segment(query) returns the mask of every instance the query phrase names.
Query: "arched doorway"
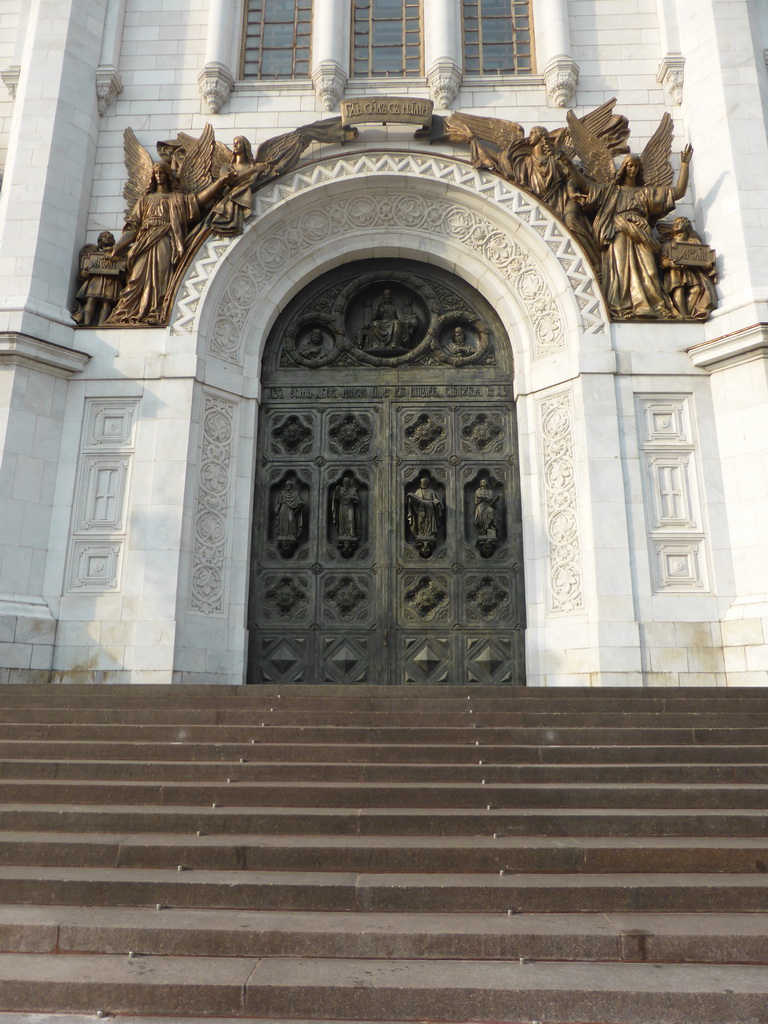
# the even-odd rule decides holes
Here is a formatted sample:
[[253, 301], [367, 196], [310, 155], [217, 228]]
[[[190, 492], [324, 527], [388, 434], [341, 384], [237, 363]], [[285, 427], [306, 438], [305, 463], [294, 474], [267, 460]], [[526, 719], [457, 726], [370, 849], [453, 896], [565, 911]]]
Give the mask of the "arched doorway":
[[329, 272], [304, 289], [277, 320], [264, 350], [251, 564], [249, 681], [277, 683], [518, 684], [524, 683], [524, 594], [519, 477], [510, 345], [498, 316], [476, 291], [437, 266], [390, 259], [351, 263]]

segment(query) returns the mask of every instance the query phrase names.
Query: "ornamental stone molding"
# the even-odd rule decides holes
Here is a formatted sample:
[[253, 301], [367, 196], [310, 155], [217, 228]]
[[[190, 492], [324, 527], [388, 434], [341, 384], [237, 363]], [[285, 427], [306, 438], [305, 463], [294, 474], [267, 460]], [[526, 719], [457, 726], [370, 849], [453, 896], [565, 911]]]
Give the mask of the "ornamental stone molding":
[[678, 53], [667, 53], [661, 61], [657, 74], [657, 80], [663, 87], [668, 98], [673, 104], [678, 105], [682, 103], [684, 80], [685, 57]]
[[[450, 247], [479, 258], [505, 280], [531, 325], [533, 337], [531, 358], [542, 358], [567, 349], [569, 342], [561, 295], [569, 290], [578, 310], [579, 325], [584, 335], [608, 335], [608, 321], [599, 287], [587, 260], [561, 223], [533, 197], [509, 183], [457, 161], [421, 154], [364, 154], [324, 161], [292, 173], [254, 194], [254, 214], [241, 239], [208, 239], [182, 280], [172, 319], [172, 334], [191, 334], [197, 329], [203, 300], [211, 281], [233, 247], [243, 254], [223, 293], [205, 334], [208, 354], [239, 367], [243, 364], [247, 326], [254, 307], [292, 267], [305, 258], [309, 250], [364, 230], [374, 242], [385, 233], [411, 232], [424, 242], [424, 249]], [[336, 182], [358, 178], [366, 183], [365, 195], [321, 192], [322, 200], [313, 206], [305, 203], [291, 215], [290, 204], [294, 197]], [[556, 259], [556, 264], [542, 253], [531, 232], [540, 237]], [[279, 219], [265, 224], [267, 215], [279, 206], [286, 206]], [[387, 194], [373, 194], [378, 177], [386, 181]], [[442, 184], [439, 194], [424, 187], [425, 181]], [[550, 277], [562, 275], [562, 284], [554, 288]], [[476, 196], [484, 198], [490, 205], [478, 207]]]
[[571, 57], [559, 56], [548, 63], [544, 71], [544, 80], [547, 96], [548, 105], [554, 107], [569, 107], [574, 106], [579, 75], [579, 66]]
[[571, 389], [546, 397], [538, 402], [539, 412], [545, 512], [549, 551], [549, 612], [554, 613], [570, 613], [583, 608], [583, 577], [579, 531], [576, 480], [576, 466], [573, 436], [573, 406]]
[[99, 114], [103, 115], [116, 100], [123, 90], [121, 79], [116, 69], [112, 66], [105, 65], [97, 68], [95, 72], [97, 101]]
[[347, 82], [347, 74], [340, 64], [332, 60], [327, 60], [320, 63], [311, 74], [317, 98], [328, 111], [332, 111], [343, 98]]
[[458, 95], [462, 80], [462, 71], [456, 62], [450, 59], [444, 59], [435, 62], [430, 69], [427, 76], [427, 81], [431, 96], [436, 106], [443, 109], [449, 109]]
[[203, 68], [198, 76], [198, 82], [201, 95], [211, 113], [217, 114], [227, 102], [234, 87], [234, 81], [231, 73], [225, 65], [217, 62], [210, 62]]
[[0, 75], [12, 99], [15, 100], [20, 76], [20, 65], [12, 65], [0, 71]]
[[191, 610], [207, 615], [222, 615], [225, 611], [226, 546], [230, 527], [230, 497], [234, 464], [237, 403], [223, 398], [215, 392], [205, 391], [203, 395], [202, 436], [197, 490], [190, 603]]

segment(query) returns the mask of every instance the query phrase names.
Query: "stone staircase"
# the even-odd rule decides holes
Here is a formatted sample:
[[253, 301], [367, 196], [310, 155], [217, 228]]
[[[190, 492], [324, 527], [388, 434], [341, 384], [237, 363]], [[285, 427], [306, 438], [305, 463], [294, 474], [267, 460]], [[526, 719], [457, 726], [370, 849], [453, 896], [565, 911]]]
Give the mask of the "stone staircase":
[[496, 688], [260, 687], [15, 687], [0, 687], [0, 1024], [48, 1013], [308, 1021], [472, 1021], [601, 1024], [763, 1024], [768, 1020], [768, 698], [759, 690], [531, 690]]

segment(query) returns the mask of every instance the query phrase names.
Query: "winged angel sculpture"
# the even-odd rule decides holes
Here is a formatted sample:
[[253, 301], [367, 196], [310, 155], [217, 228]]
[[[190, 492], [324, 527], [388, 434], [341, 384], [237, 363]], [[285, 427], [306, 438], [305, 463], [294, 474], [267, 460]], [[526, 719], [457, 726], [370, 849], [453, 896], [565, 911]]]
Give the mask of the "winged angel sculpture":
[[190, 229], [202, 219], [208, 205], [237, 179], [236, 170], [227, 167], [216, 180], [213, 175], [214, 132], [208, 124], [200, 137], [187, 151], [178, 173], [169, 162], [154, 162], [129, 127], [124, 134], [124, 155], [129, 177], [122, 194], [128, 203], [124, 231], [112, 251], [113, 256], [128, 252], [126, 284], [107, 323], [158, 325], [164, 320], [163, 305], [173, 271], [182, 258]]
[[124, 158], [129, 177], [122, 194], [128, 203], [123, 233], [109, 255], [114, 256], [127, 252], [127, 277], [125, 286], [107, 324], [158, 325], [166, 321], [174, 284], [186, 258], [209, 230], [224, 236], [241, 234], [245, 220], [252, 214], [252, 191], [293, 167], [311, 142], [345, 142], [358, 134], [356, 129], [342, 129], [340, 117], [310, 124], [261, 143], [254, 158], [250, 142], [241, 135], [234, 140], [232, 150], [215, 140], [213, 128], [208, 124], [198, 139], [181, 132], [174, 141], [156, 144], [161, 160], [156, 163], [129, 127], [124, 134]]
[[[473, 166], [492, 171], [533, 193], [561, 219], [581, 243], [598, 275], [600, 271], [600, 256], [591, 228], [568, 168], [561, 160], [562, 155], [572, 160], [577, 154], [573, 147], [569, 128], [565, 127], [551, 131], [542, 126], [533, 126], [527, 137], [522, 126], [515, 122], [495, 118], [453, 113], [446, 118], [433, 118], [432, 140], [469, 144]], [[601, 141], [609, 153], [619, 155], [628, 152], [629, 125], [626, 117], [612, 113], [617, 99], [613, 98], [580, 119], [579, 124]]]
[[653, 227], [660, 218], [671, 211], [686, 192], [693, 148], [688, 144], [681, 154], [681, 165], [676, 183], [670, 160], [673, 135], [672, 119], [668, 113], [664, 114], [658, 127], [640, 155], [628, 154], [616, 171], [613, 155], [605, 143], [569, 111], [567, 120], [573, 146], [588, 174], [583, 174], [567, 156], [562, 159], [571, 179], [581, 191], [577, 197], [586, 211], [594, 214], [593, 235], [601, 252], [602, 286], [611, 314], [616, 318], [673, 318], [681, 316], [661, 284], [658, 266], [660, 244], [653, 234]]

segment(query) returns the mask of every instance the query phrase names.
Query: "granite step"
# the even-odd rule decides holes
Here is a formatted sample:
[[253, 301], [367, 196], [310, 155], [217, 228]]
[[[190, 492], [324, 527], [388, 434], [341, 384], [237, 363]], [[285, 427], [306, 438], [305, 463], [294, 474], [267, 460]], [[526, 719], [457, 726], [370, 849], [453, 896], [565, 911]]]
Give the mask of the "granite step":
[[765, 964], [768, 959], [768, 914], [677, 913], [537, 914], [367, 913], [191, 909], [166, 908], [160, 911], [139, 907], [102, 907], [6, 905], [0, 908], [0, 952], [61, 953], [101, 953], [176, 956], [278, 956], [371, 959], [470, 959], [644, 962]]
[[763, 1024], [768, 993], [768, 968], [751, 965], [685, 965], [437, 960], [433, 961], [353, 959], [141, 956], [87, 955], [52, 956], [27, 954], [0, 954], [0, 987], [3, 1009], [113, 1014], [224, 1015], [233, 1017], [339, 1019], [466, 1021], [470, 1020], [600, 1022], [619, 1019], [627, 1024], [659, 1024], [659, 1008], [664, 1006], [663, 1024]]
[[0, 804], [0, 831], [130, 832], [232, 834], [300, 835], [362, 835], [439, 836], [443, 835], [596, 836], [764, 836], [766, 816], [763, 809], [718, 810], [714, 809], [644, 809], [618, 810], [614, 808], [566, 809], [515, 808], [511, 809], [412, 809], [246, 808], [239, 806], [191, 807], [120, 805]]
[[693, 763], [670, 765], [648, 763], [628, 764], [529, 764], [449, 763], [435, 764], [260, 761], [254, 753], [252, 759], [175, 761], [71, 759], [0, 759], [0, 779], [92, 780], [95, 775], [106, 782], [119, 781], [220, 783], [236, 776], [239, 783], [250, 782], [352, 783], [427, 784], [466, 783], [509, 784], [595, 783], [616, 785], [633, 784], [753, 784], [768, 785], [768, 763], [726, 764]]
[[348, 728], [359, 729], [464, 729], [468, 727], [501, 729], [520, 728], [531, 729], [600, 728], [608, 714], [619, 730], [658, 728], [686, 729], [699, 728], [768, 728], [768, 715], [765, 708], [750, 707], [743, 711], [670, 710], [608, 711], [598, 708], [571, 710], [544, 709], [537, 711], [510, 709], [509, 704], [503, 709], [469, 705], [458, 710], [423, 709], [347, 710], [342, 711], [299, 708], [286, 709], [281, 702], [275, 706], [267, 704], [263, 708], [247, 706], [229, 709], [182, 707], [124, 707], [66, 709], [59, 707], [22, 708], [0, 708], [0, 722], [21, 727], [60, 724], [65, 716], [70, 725], [87, 726], [122, 725], [176, 728], [209, 726], [276, 727]]
[[459, 783], [389, 783], [382, 785], [370, 782], [347, 783], [242, 781], [233, 766], [232, 776], [220, 782], [196, 782], [155, 783], [132, 780], [58, 780], [5, 778], [0, 785], [0, 799], [13, 803], [105, 804], [187, 806], [205, 807], [211, 804], [258, 808], [375, 808], [494, 809], [543, 808], [768, 809], [768, 786], [756, 784], [696, 784], [648, 783], [643, 785], [584, 783]]
[[0, 903], [65, 904], [112, 906], [157, 906], [272, 910], [417, 912], [555, 913], [567, 908], [570, 913], [649, 912], [768, 912], [768, 874], [577, 873], [567, 874], [504, 873], [486, 874], [337, 872], [173, 870], [84, 867], [0, 866]]
[[631, 872], [764, 873], [768, 871], [768, 837], [742, 838], [639, 838], [478, 836], [434, 837], [312, 836], [212, 835], [187, 837], [158, 834], [133, 835], [0, 832], [0, 865], [11, 866], [160, 868], [177, 869], [178, 865], [197, 870], [316, 871], [499, 872], [581, 872], [592, 873]]
[[71, 740], [0, 739], [0, 757], [15, 760], [28, 756], [34, 759], [67, 759], [183, 762], [239, 762], [239, 759], [299, 763], [448, 765], [453, 764], [488, 764], [615, 765], [652, 764], [656, 765], [717, 764], [768, 764], [768, 744], [713, 745], [630, 744], [575, 745], [561, 744], [482, 744], [483, 750], [476, 749], [480, 744], [474, 739], [460, 744], [320, 743], [307, 742], [290, 745], [262, 741], [260, 730], [257, 738], [243, 742], [186, 742], [178, 739], [171, 742], [135, 741], [101, 741], [83, 737]]
[[496, 745], [579, 746], [677, 745], [695, 747], [713, 745], [768, 745], [768, 726], [756, 725], [744, 728], [714, 727], [620, 727], [612, 725], [589, 727], [443, 727], [381, 727], [273, 725], [266, 719], [253, 725], [157, 725], [95, 724], [86, 726], [75, 723], [42, 724], [0, 723], [0, 740], [79, 740], [85, 732], [91, 740], [105, 740], [172, 743], [181, 742], [275, 743], [284, 744], [323, 743], [492, 746]]

